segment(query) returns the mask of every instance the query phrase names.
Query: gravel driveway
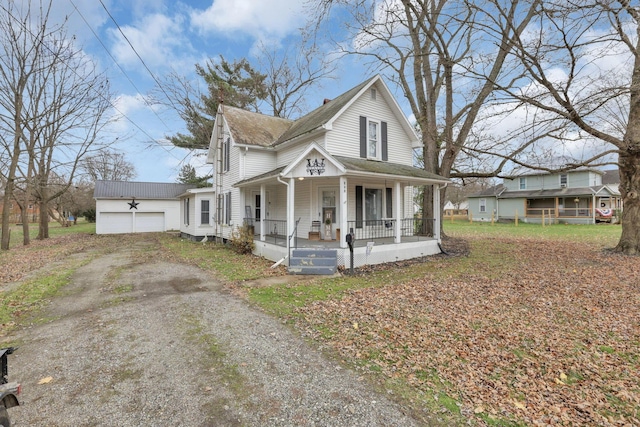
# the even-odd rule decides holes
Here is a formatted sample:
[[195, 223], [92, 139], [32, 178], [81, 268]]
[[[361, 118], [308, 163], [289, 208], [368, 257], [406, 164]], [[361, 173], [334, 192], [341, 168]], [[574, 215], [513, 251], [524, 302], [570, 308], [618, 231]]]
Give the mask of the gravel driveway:
[[94, 259], [76, 272], [61, 296], [53, 300], [42, 320], [14, 333], [21, 347], [10, 359], [10, 378], [23, 384], [22, 406], [9, 410], [14, 426], [346, 426], [411, 426], [420, 424], [387, 396], [377, 393], [355, 373], [327, 359], [279, 321], [252, 308], [244, 301], [230, 294], [211, 276], [195, 267], [158, 260], [152, 243], [143, 241]]

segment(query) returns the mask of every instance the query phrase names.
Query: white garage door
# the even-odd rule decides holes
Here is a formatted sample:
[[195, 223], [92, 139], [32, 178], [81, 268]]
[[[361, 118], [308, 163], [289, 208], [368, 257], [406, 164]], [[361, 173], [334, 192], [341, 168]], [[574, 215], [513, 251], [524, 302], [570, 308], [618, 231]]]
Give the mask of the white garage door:
[[165, 231], [165, 221], [164, 212], [137, 212], [135, 215], [135, 232], [161, 232]]
[[110, 234], [131, 233], [133, 230], [133, 214], [129, 212], [101, 212], [98, 218], [97, 231], [98, 234]]

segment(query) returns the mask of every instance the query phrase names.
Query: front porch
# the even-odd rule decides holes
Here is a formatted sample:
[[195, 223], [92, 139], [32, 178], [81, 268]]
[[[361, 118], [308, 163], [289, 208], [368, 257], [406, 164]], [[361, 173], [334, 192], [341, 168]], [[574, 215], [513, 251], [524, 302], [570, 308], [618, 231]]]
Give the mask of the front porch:
[[[441, 252], [438, 240], [434, 237], [422, 234], [422, 220], [417, 218], [400, 219], [400, 238], [395, 237], [396, 219], [359, 221], [346, 221], [353, 231], [354, 239], [352, 243], [353, 249], [353, 267], [357, 268], [365, 265], [392, 262], [437, 254]], [[346, 243], [346, 234], [341, 233], [339, 229], [333, 232], [333, 238], [329, 239], [316, 238], [315, 231], [309, 231], [311, 238], [301, 237], [300, 233], [292, 234], [290, 239], [284, 234], [280, 234], [276, 231], [286, 229], [286, 220], [268, 220], [265, 228], [273, 231], [262, 236], [258, 233], [254, 233], [255, 254], [275, 261], [289, 259], [293, 249], [332, 249], [337, 251], [338, 267], [351, 268], [351, 258], [350, 249]], [[246, 224], [250, 224], [252, 220], [246, 218]]]

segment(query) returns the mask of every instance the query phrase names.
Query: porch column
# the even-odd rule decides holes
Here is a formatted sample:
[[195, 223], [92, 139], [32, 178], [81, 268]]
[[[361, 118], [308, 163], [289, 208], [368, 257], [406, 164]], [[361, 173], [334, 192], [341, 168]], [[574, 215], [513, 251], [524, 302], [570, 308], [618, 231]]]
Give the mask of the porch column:
[[339, 244], [339, 248], [347, 248], [346, 236], [350, 231], [348, 228], [348, 214], [347, 210], [348, 206], [347, 200], [348, 191], [347, 193], [348, 185], [347, 178], [343, 176], [339, 176], [339, 195], [340, 217], [338, 220], [338, 223], [341, 230], [341, 234]]
[[[293, 231], [295, 224], [295, 208], [294, 210], [295, 202], [295, 178], [289, 178], [288, 183], [287, 206], [287, 233], [286, 237], [287, 253], [290, 254], [291, 245], [291, 241], [289, 237]], [[290, 261], [288, 259], [288, 264]]]
[[592, 224], [596, 224], [596, 196], [594, 193], [592, 196], [592, 204], [591, 208], [592, 214]]
[[398, 180], [394, 184], [394, 189], [395, 197], [393, 198], [394, 202], [393, 212], [396, 218], [395, 224], [394, 237], [394, 243], [401, 243], [402, 216], [402, 208], [401, 199], [404, 199], [404, 194], [401, 190], [401, 184]]
[[266, 216], [266, 212], [268, 208], [268, 204], [266, 198], [266, 189], [265, 184], [260, 184], [260, 200], [261, 204], [260, 209], [260, 219], [259, 217], [260, 225], [260, 242], [265, 240]]
[[440, 222], [441, 224], [440, 213], [440, 189], [439, 185], [435, 184], [433, 186], [433, 205], [434, 227], [434, 238], [441, 244]]

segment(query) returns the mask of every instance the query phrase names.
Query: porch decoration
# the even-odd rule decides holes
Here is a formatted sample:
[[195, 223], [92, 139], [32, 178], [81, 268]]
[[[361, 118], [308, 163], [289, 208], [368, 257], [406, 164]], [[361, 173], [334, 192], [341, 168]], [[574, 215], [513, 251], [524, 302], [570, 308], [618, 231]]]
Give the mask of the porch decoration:
[[332, 222], [330, 218], [326, 218], [325, 221], [324, 240], [332, 240]]

